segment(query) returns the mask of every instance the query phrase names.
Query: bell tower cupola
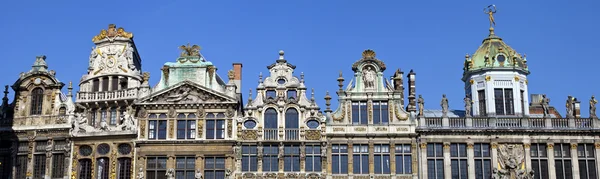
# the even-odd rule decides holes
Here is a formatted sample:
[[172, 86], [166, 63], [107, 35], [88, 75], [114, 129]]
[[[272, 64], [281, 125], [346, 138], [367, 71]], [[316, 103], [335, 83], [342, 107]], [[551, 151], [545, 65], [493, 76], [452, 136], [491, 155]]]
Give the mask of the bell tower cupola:
[[495, 5], [490, 5], [484, 11], [488, 15], [490, 22], [489, 35], [483, 41], [475, 53], [466, 55], [463, 69], [464, 71], [462, 79], [465, 83], [465, 90], [466, 96], [470, 97], [473, 101], [472, 110], [473, 116], [525, 116], [529, 115], [527, 104], [529, 104], [527, 82], [527, 75], [530, 74], [527, 64], [526, 56], [518, 53], [495, 34], [494, 27], [496, 25], [494, 17], [496, 10]]

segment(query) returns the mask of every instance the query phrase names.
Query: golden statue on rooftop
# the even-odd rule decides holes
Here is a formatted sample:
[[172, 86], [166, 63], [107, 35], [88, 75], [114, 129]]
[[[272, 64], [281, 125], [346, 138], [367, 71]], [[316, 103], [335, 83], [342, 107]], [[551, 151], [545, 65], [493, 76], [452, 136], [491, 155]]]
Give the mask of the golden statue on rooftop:
[[133, 35], [131, 32], [126, 32], [123, 27], [116, 28], [116, 25], [114, 24], [109, 24], [107, 30], [103, 29], [101, 30], [99, 34], [93, 37], [92, 41], [95, 42], [102, 40], [106, 38], [109, 38], [109, 40], [113, 40], [116, 37], [122, 37], [130, 39], [134, 36]]
[[496, 25], [495, 22], [493, 15], [497, 12], [496, 6], [492, 4], [493, 5], [490, 5], [485, 8], [484, 9], [484, 13], [488, 14], [490, 23], [490, 27], [492, 27]]
[[183, 51], [181, 52], [180, 56], [182, 57], [191, 56], [200, 56], [199, 52], [201, 49], [201, 47], [197, 45], [190, 46], [189, 42], [186, 47], [186, 45], [183, 45], [178, 48]]

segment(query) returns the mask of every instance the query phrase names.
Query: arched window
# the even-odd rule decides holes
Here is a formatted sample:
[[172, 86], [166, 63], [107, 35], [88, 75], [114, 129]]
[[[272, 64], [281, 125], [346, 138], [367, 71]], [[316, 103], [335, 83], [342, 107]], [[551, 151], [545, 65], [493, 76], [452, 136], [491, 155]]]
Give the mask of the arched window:
[[285, 117], [285, 127], [288, 128], [299, 128], [299, 117], [298, 112], [297, 110], [293, 108], [289, 108], [286, 112]]
[[131, 178], [131, 158], [123, 157], [125, 158], [120, 158], [118, 159], [118, 163], [117, 178], [122, 179]]
[[41, 115], [42, 113], [43, 95], [43, 89], [39, 88], [34, 88], [31, 95], [31, 108], [30, 115]]
[[266, 110], [264, 114], [264, 122], [265, 128], [276, 129], [278, 128], [278, 119], [277, 115], [278, 115], [276, 110], [272, 108], [270, 108]]
[[60, 107], [59, 110], [59, 115], [66, 115], [66, 108], [64, 107]]

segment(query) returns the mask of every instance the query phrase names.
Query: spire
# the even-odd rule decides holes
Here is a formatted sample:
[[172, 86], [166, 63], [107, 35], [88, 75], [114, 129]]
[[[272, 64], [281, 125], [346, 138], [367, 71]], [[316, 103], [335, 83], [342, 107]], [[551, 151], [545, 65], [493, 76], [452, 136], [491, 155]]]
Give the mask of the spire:
[[339, 81], [338, 87], [339, 85], [339, 91], [344, 91], [342, 90], [344, 79], [342, 73], [342, 71], [339, 72], [339, 77], [337, 79], [338, 83]]
[[249, 92], [248, 100], [248, 104], [251, 105], [252, 101], [252, 89], [250, 89]]
[[2, 105], [3, 106], [7, 107], [8, 103], [8, 97], [7, 97], [9, 92], [8, 90], [9, 86], [7, 85], [5, 85], [4, 96], [2, 99], [3, 102]]
[[68, 89], [67, 87], [68, 91], [67, 97], [72, 98], [72, 89], [73, 89], [72, 85], [72, 81], [70, 81], [69, 84]]
[[300, 83], [304, 83], [305, 82], [304, 79], [304, 74], [302, 71], [300, 76], [301, 78]]
[[262, 84], [263, 80], [262, 72], [260, 72], [259, 75], [259, 84]]
[[315, 101], [314, 92], [314, 88], [311, 88], [311, 102], [314, 103]]

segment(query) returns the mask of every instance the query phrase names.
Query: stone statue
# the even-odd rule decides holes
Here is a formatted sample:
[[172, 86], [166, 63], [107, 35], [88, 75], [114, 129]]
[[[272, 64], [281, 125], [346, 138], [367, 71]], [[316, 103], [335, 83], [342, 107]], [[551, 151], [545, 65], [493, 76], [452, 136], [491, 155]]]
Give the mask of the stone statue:
[[168, 169], [165, 175], [167, 179], [175, 179], [175, 173], [174, 169], [170, 168], [171, 169]]
[[241, 143], [237, 143], [234, 147], [234, 153], [236, 157], [236, 159], [241, 159], [242, 155], [241, 147]]
[[65, 141], [65, 144], [63, 150], [64, 148], [65, 154], [69, 155], [71, 150], [71, 143], [70, 139], [67, 138]]
[[375, 72], [372, 68], [373, 67], [369, 66], [363, 72], [363, 77], [365, 88], [370, 89], [374, 88], [375, 86], [376, 73]]
[[447, 99], [445, 94], [443, 94], [443, 97], [440, 104], [442, 108], [442, 110], [443, 116], [447, 117], [447, 113], [449, 112], [448, 107], [449, 109], [448, 100], [449, 99]]
[[424, 98], [423, 100], [422, 95], [419, 95], [418, 102], [419, 112], [419, 116], [423, 116], [424, 114]]
[[86, 132], [91, 132], [96, 131], [93, 127], [88, 124], [88, 122], [87, 118], [83, 115], [79, 113], [76, 113], [73, 118], [72, 121], [72, 126], [71, 133], [74, 134]]
[[512, 178], [517, 179], [528, 179], [533, 177], [533, 171], [527, 172], [525, 171], [527, 170], [521, 167], [524, 165], [525, 159], [525, 153], [523, 145], [511, 144], [498, 145], [498, 171], [495, 175], [499, 178], [504, 179]]
[[589, 102], [589, 106], [590, 118], [597, 118], [596, 113], [596, 105], [598, 102], [593, 95], [592, 96]]
[[201, 170], [199, 169], [197, 169], [195, 173], [195, 179], [203, 179], [203, 175]]
[[566, 101], [566, 114], [567, 118], [572, 118], [574, 117], [573, 113], [573, 109], [574, 105], [573, 106], [574, 101], [572, 96], [569, 95], [567, 100]]
[[137, 128], [134, 117], [133, 116], [133, 108], [131, 107], [127, 107], [127, 109], [125, 113], [122, 117], [121, 120], [122, 122], [120, 126], [118, 127], [122, 130], [134, 130]]
[[542, 94], [542, 99], [541, 103], [543, 110], [544, 117], [549, 117], [549, 105], [550, 99], [546, 97], [545, 93], [543, 96]]
[[140, 167], [136, 178], [139, 179], [144, 179], [144, 176], [145, 172], [144, 172], [142, 167]]
[[230, 179], [233, 178], [232, 173], [233, 172], [229, 169], [226, 169], [225, 173], [225, 177], [226, 179]]
[[284, 156], [284, 148], [283, 144], [280, 144], [279, 149], [279, 153], [278, 157], [281, 158], [285, 157]]
[[465, 107], [465, 116], [467, 117], [471, 117], [471, 116], [472, 100], [470, 99], [468, 95], [467, 96], [466, 95], [464, 99]]
[[171, 95], [167, 97], [167, 102], [177, 102], [183, 100], [189, 95], [190, 89], [186, 87], [185, 87], [180, 90], [180, 93]]
[[100, 122], [100, 128], [98, 128], [102, 131], [109, 131], [110, 129], [107, 122], [106, 123], [106, 119], [102, 119]]

